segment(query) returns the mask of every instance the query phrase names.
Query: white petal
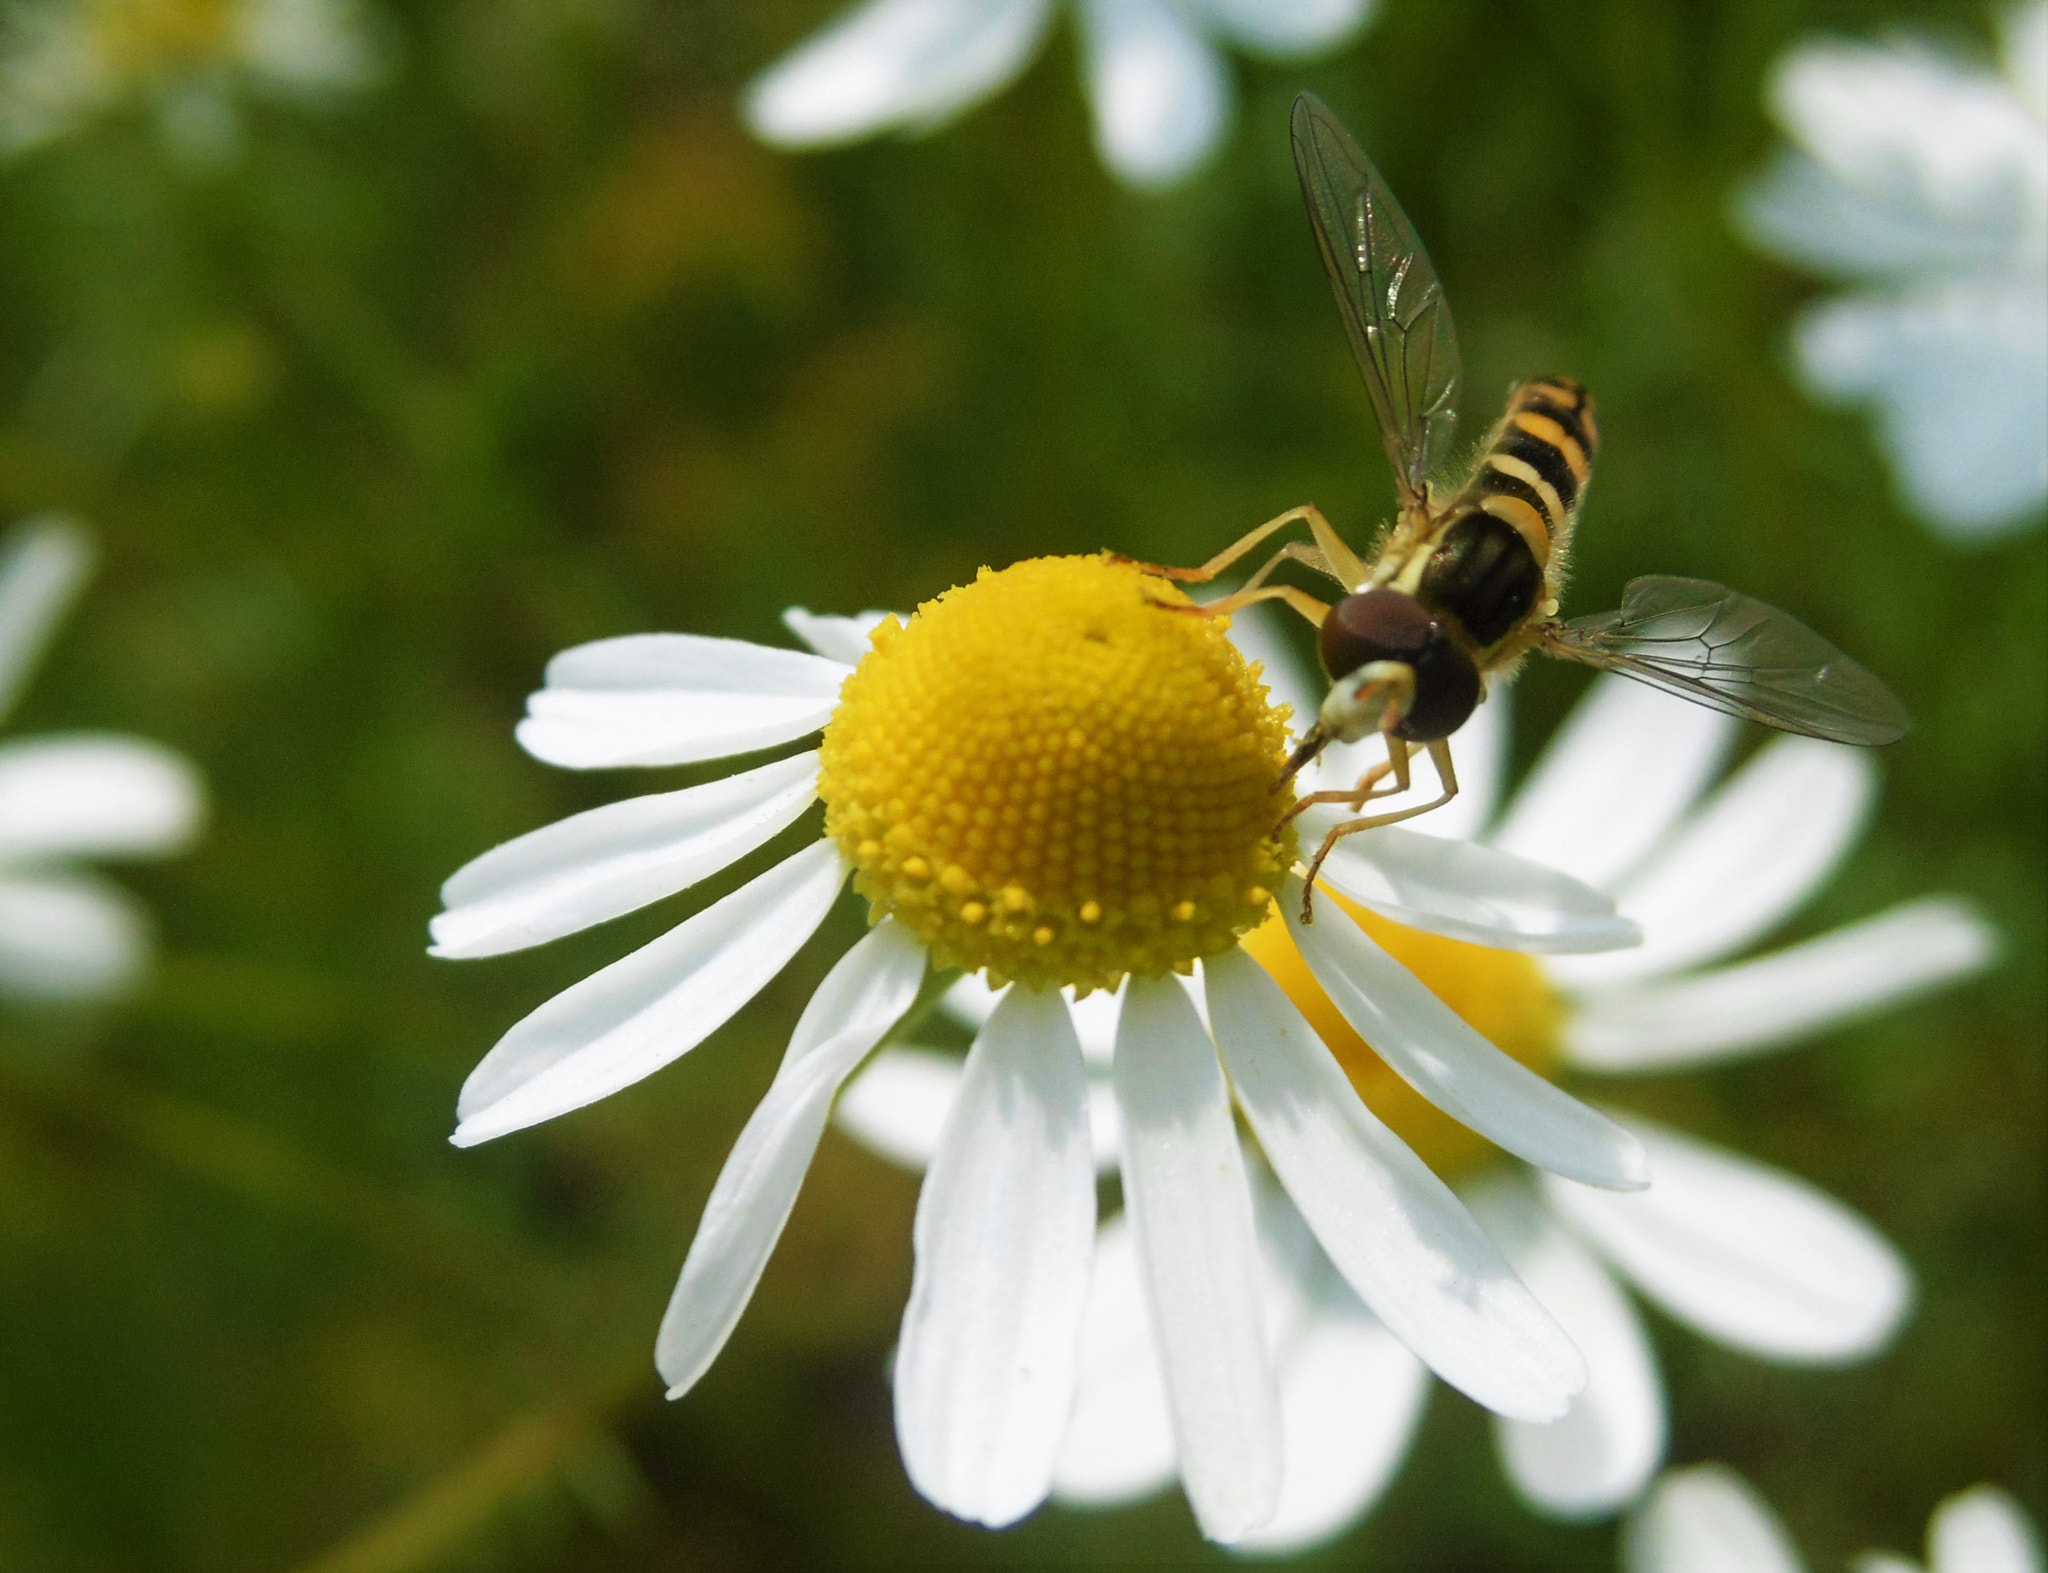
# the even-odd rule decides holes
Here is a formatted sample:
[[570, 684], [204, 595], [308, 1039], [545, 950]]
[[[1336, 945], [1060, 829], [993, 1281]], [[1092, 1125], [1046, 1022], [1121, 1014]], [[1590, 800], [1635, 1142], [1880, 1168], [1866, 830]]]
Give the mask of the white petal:
[[786, 860], [652, 942], [552, 998], [513, 1027], [471, 1073], [460, 1094], [455, 1145], [467, 1146], [529, 1126], [596, 1101], [659, 1070], [710, 1036], [775, 976], [820, 926], [846, 875], [835, 844], [822, 840]]
[[1376, 9], [1376, 0], [1238, 0], [1199, 0], [1199, 9], [1216, 28], [1250, 51], [1279, 58], [1302, 57], [1333, 49], [1359, 30]]
[[[1072, 989], [1063, 990], [1084, 1055], [1091, 1069], [1106, 1070], [1111, 1061], [1122, 993], [1121, 985], [1117, 991], [1096, 990], [1077, 1000]], [[991, 989], [982, 973], [968, 973], [956, 981], [942, 998], [942, 1009], [955, 1020], [976, 1029], [987, 1020], [1003, 991]], [[1193, 993], [1193, 982], [1183, 979], [1183, 984]]]
[[786, 147], [850, 142], [891, 126], [939, 120], [997, 91], [1023, 69], [1043, 35], [1050, 0], [868, 0], [770, 66], [746, 90], [742, 108], [750, 128], [762, 139]]
[[959, 1093], [921, 1190], [915, 1221], [913, 1282], [894, 1368], [896, 1426], [907, 1472], [921, 1495], [959, 1518], [999, 1528], [1028, 1514], [1046, 1496], [1074, 1396], [1094, 1229], [1095, 1193], [1086, 1122], [1086, 1077], [1065, 1004], [1057, 994], [1011, 988], [969, 1052]]
[[1215, 1039], [1244, 1113], [1289, 1194], [1337, 1269], [1388, 1327], [1445, 1380], [1497, 1412], [1535, 1419], [1556, 1418], [1585, 1381], [1585, 1366], [1563, 1333], [1520, 1282], [1448, 1188], [1366, 1108], [1339, 1067], [1277, 984], [1240, 951], [1204, 962]]
[[1079, 1378], [1074, 1409], [1054, 1470], [1054, 1498], [1074, 1506], [1108, 1506], [1154, 1494], [1175, 1480], [1176, 1460], [1172, 1420], [1134, 1241], [1127, 1216], [1119, 1214], [1099, 1232], [1083, 1327]]
[[1624, 1537], [1623, 1564], [1627, 1573], [1804, 1573], [1804, 1567], [1783, 1525], [1751, 1485], [1725, 1466], [1710, 1464], [1666, 1473], [1650, 1498], [1629, 1524]]
[[783, 613], [783, 623], [819, 655], [850, 667], [857, 667], [869, 650], [872, 632], [890, 613], [872, 610], [865, 611], [854, 617], [819, 615], [799, 607], [791, 607]]
[[1873, 403], [1904, 494], [1916, 510], [1957, 540], [1990, 540], [2035, 522], [2048, 495], [2048, 293], [2040, 285], [2041, 262], [2035, 259], [2016, 278], [1939, 280], [1889, 297], [1855, 295], [1818, 303], [1797, 324], [1795, 347], [1803, 379], [1816, 395], [1836, 402]]
[[1387, 1487], [1406, 1454], [1424, 1410], [1430, 1386], [1427, 1369], [1364, 1305], [1318, 1254], [1320, 1271], [1316, 1312], [1287, 1349], [1280, 1372], [1285, 1465], [1279, 1505], [1272, 1519], [1239, 1542], [1239, 1550], [1278, 1554], [1302, 1549], [1336, 1536], [1365, 1515]]
[[[1508, 742], [1511, 688], [1498, 684], [1451, 741], [1460, 792], [1451, 802], [1402, 824], [1403, 831], [1456, 840], [1470, 839], [1487, 821], [1498, 798]], [[1300, 779], [1301, 792], [1350, 789], [1368, 769], [1386, 758], [1383, 740], [1375, 736], [1354, 744], [1330, 746]], [[1373, 799], [1372, 812], [1398, 811], [1432, 802], [1443, 789], [1430, 756], [1418, 753], [1412, 759], [1412, 784], [1409, 791]]]
[[1280, 1489], [1281, 1445], [1278, 1400], [1261, 1322], [1251, 1200], [1226, 1086], [1213, 1044], [1182, 988], [1174, 980], [1132, 978], [1126, 990], [1113, 1067], [1113, 1081], [1125, 1131], [1122, 1168], [1126, 1214], [1132, 1218], [1172, 1413], [1183, 1485], [1205, 1537], [1228, 1545], [1271, 1516]]
[[1571, 874], [1593, 885], [1611, 887], [1672, 827], [1716, 771], [1736, 730], [1733, 719], [1616, 676], [1598, 677], [1544, 751], [1491, 840], [1497, 847]]
[[1568, 987], [1584, 991], [1687, 968], [1737, 951], [1774, 929], [1822, 886], [1859, 835], [1875, 791], [1877, 773], [1868, 751], [1799, 737], [1783, 737], [1766, 746], [1724, 786], [1649, 865], [1618, 892], [1622, 911], [1642, 924], [1646, 941], [1635, 950], [1555, 959], [1545, 970]]
[[[889, 1161], [919, 1172], [929, 1164], [958, 1084], [963, 1062], [957, 1054], [916, 1046], [894, 1046], [875, 1056], [848, 1084], [834, 1110], [834, 1122], [842, 1132]], [[1121, 1149], [1121, 1122], [1113, 1092], [1107, 1082], [1090, 1077], [1087, 1097], [1093, 1162], [1099, 1175], [1115, 1171]]]
[[[1383, 827], [1340, 839], [1321, 868], [1320, 881], [1385, 917], [1408, 926], [1494, 948], [1541, 953], [1586, 953], [1640, 944], [1643, 934], [1633, 921], [1618, 915], [1612, 897], [1539, 863], [1476, 844], [1414, 833], [1399, 827]], [[1315, 848], [1330, 829], [1356, 816], [1339, 804], [1310, 809], [1300, 816], [1302, 847]]]
[[1619, 1509], [1637, 1496], [1661, 1462], [1667, 1434], [1663, 1389], [1651, 1345], [1631, 1302], [1587, 1249], [1548, 1218], [1528, 1187], [1517, 1178], [1492, 1180], [1465, 1192], [1464, 1200], [1540, 1302], [1557, 1317], [1587, 1361], [1591, 1378], [1564, 1418], [1546, 1425], [1496, 1419], [1496, 1434], [1509, 1478], [1536, 1510], [1564, 1519], [1599, 1517]]
[[1702, 1334], [1764, 1358], [1799, 1364], [1842, 1364], [1867, 1358], [1889, 1342], [1911, 1305], [1911, 1281], [1903, 1259], [1865, 1220], [1805, 1181], [1629, 1115], [1629, 1124], [1645, 1141], [1657, 1183], [1639, 1195], [1619, 1196], [1544, 1176], [1549, 1201], [1651, 1299]]
[[1920, 1565], [1907, 1558], [1887, 1553], [1864, 1552], [1853, 1557], [1850, 1562], [1850, 1573], [1926, 1573]]
[[800, 1020], [775, 1079], [754, 1111], [718, 1176], [660, 1327], [655, 1360], [672, 1398], [682, 1397], [712, 1364], [745, 1309], [788, 1218], [825, 1126], [832, 1100], [845, 1078], [915, 1000], [926, 966], [926, 954], [910, 932], [887, 918], [842, 957], [814, 994]]
[[431, 922], [432, 954], [444, 957], [480, 957], [523, 949], [598, 924], [688, 888], [757, 849], [801, 816], [815, 797], [818, 754], [812, 751], [690, 789], [635, 798], [587, 811], [507, 842], [466, 864], [441, 887], [445, 911]]
[[544, 687], [529, 697], [528, 716], [516, 730], [521, 745], [543, 761], [577, 769], [680, 764], [720, 758], [789, 742], [821, 727], [834, 709], [848, 667], [823, 657], [735, 640], [676, 634], [649, 634], [603, 640], [564, 651], [549, 662]]
[[67, 856], [163, 855], [190, 844], [204, 813], [204, 789], [196, 769], [181, 756], [155, 743], [125, 736], [79, 734], [15, 742], [0, 748], [0, 861], [16, 862]]
[[1299, 919], [1299, 877], [1290, 877], [1278, 901], [1303, 957], [1336, 1008], [1384, 1061], [1429, 1101], [1480, 1134], [1531, 1163], [1597, 1185], [1636, 1190], [1649, 1182], [1641, 1146], [1629, 1133], [1501, 1051], [1472, 1028], [1360, 928], [1327, 903], [1319, 920], [1305, 926]]
[[46, 516], [20, 524], [0, 541], [0, 719], [12, 708], [44, 647], [90, 571], [93, 553], [88, 536], [75, 523], [57, 516]]
[[1139, 187], [1163, 186], [1183, 178], [1208, 157], [1223, 130], [1230, 111], [1231, 86], [1222, 61], [1166, 0], [1080, 0], [1085, 75], [1094, 109], [1097, 143], [1103, 158], [1124, 181]]
[[54, 1002], [103, 998], [117, 994], [135, 981], [149, 952], [149, 926], [140, 905], [127, 892], [95, 875], [73, 873], [46, 875], [0, 874], [0, 994]]
[[1928, 1534], [1929, 1573], [2042, 1573], [2044, 1562], [2041, 1543], [2024, 1511], [2011, 1496], [1996, 1487], [1981, 1485], [1954, 1495], [1940, 1504], [1930, 1522]]
[[1757, 1054], [1879, 1011], [1988, 966], [1999, 951], [1998, 937], [1970, 903], [1954, 897], [1930, 896], [1761, 958], [1677, 981], [1604, 991], [1587, 996], [1566, 1026], [1564, 1044], [1574, 1063], [1597, 1071], [1649, 1071], [1710, 1063]]

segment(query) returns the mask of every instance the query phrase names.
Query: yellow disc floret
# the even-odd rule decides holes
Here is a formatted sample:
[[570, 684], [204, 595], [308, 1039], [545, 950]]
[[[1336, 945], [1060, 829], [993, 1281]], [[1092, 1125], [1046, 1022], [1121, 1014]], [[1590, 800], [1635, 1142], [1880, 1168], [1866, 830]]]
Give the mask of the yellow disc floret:
[[1295, 854], [1292, 832], [1276, 828], [1293, 795], [1279, 779], [1287, 745], [1286, 720], [1227, 637], [1225, 621], [1189, 615], [1179, 590], [1126, 564], [1102, 556], [1032, 560], [980, 576], [920, 607], [906, 626], [890, 618], [879, 627], [824, 733], [819, 791], [827, 806], [827, 831], [846, 852], [874, 915], [891, 914], [917, 932], [938, 965], [988, 971], [991, 983], [1110, 988], [1124, 975], [1159, 976], [1225, 950], [1261, 921]]
[[[1354, 921], [1482, 1036], [1537, 1073], [1554, 1077], [1561, 1063], [1559, 1042], [1562, 1013], [1557, 995], [1532, 957], [1435, 935], [1383, 919], [1323, 886], [1318, 886], [1318, 923]], [[1446, 1179], [1472, 1170], [1498, 1154], [1485, 1139], [1423, 1098], [1380, 1058], [1343, 1017], [1313, 975], [1277, 910], [1267, 923], [1245, 936], [1243, 947], [1278, 982], [1336, 1058], [1368, 1107]]]

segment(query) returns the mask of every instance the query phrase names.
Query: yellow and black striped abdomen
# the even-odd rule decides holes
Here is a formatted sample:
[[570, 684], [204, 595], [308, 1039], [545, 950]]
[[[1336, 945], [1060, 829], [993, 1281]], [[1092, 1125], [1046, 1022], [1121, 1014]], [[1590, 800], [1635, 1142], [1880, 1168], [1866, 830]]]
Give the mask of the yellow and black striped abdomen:
[[1547, 570], [1567, 541], [1574, 512], [1590, 475], [1598, 435], [1590, 399], [1578, 382], [1562, 377], [1547, 377], [1518, 385], [1467, 486], [1451, 504], [1416, 590], [1421, 600], [1456, 619], [1479, 652], [1487, 651], [1509, 637], [1545, 597]]

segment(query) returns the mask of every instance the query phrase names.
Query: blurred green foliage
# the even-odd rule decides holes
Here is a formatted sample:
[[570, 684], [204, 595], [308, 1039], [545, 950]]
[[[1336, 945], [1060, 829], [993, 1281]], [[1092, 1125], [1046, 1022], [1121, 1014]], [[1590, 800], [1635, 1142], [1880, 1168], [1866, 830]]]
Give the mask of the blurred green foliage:
[[[2044, 537], [1959, 556], [1903, 515], [1861, 420], [1804, 403], [1785, 374], [1782, 327], [1811, 284], [1743, 250], [1726, 222], [1730, 190], [1770, 145], [1759, 85], [1779, 50], [1813, 29], [1916, 25], [1984, 51], [1988, 19], [1975, 3], [1611, 0], [1586, 6], [1388, 4], [1356, 46], [1309, 69], [1238, 65], [1242, 118], [1223, 158], [1177, 193], [1134, 196], [1097, 166], [1066, 34], [1019, 84], [937, 135], [791, 159], [745, 139], [733, 93], [839, 0], [457, 0], [384, 13], [396, 66], [383, 89], [326, 113], [251, 106], [238, 159], [198, 171], [169, 158], [146, 118], [117, 116], [0, 170], [0, 518], [61, 506], [104, 532], [104, 571], [31, 693], [16, 730], [105, 725], [164, 738], [204, 764], [218, 808], [199, 851], [131, 878], [159, 913], [167, 951], [149, 990], [120, 1009], [0, 1018], [0, 1569], [487, 1569], [1213, 1563], [1176, 1495], [1121, 1514], [1050, 1511], [1000, 1537], [954, 1525], [913, 1496], [896, 1461], [882, 1367], [906, 1288], [913, 1180], [830, 1136], [761, 1293], [715, 1373], [683, 1404], [664, 1405], [650, 1363], [653, 1330], [709, 1184], [834, 946], [819, 942], [738, 1023], [661, 1075], [594, 1108], [469, 1153], [445, 1145], [461, 1076], [525, 1009], [677, 919], [676, 903], [528, 955], [454, 966], [422, 954], [439, 879], [488, 844], [641, 786], [550, 771], [517, 752], [509, 728], [549, 653], [583, 639], [663, 627], [778, 640], [781, 608], [907, 607], [989, 562], [1098, 547], [1192, 561], [1284, 506], [1313, 499], [1362, 541], [1391, 491], [1300, 211], [1283, 127], [1295, 91], [1322, 92], [1376, 155], [1428, 240], [1460, 317], [1472, 427], [1513, 378], [1568, 369], [1601, 397], [1604, 466], [1579, 538], [1574, 608], [1607, 606], [1634, 572], [1696, 573], [1740, 584], [1823, 626], [1907, 696], [1919, 730], [1890, 754], [1879, 823], [1799, 933], [1937, 889], [1976, 896], [2008, 936], [2007, 961], [1985, 981], [1781, 1057], [1637, 1088], [1638, 1103], [1807, 1176], [1866, 1211], [1919, 1267], [1921, 1308], [1891, 1356], [1848, 1373], [1772, 1369], [1656, 1323], [1675, 1403], [1674, 1457], [1736, 1463], [1783, 1509], [1820, 1568], [1861, 1544], [1913, 1545], [1936, 1497], [1986, 1477], [2048, 1505], [2042, 1373]], [[1612, 1530], [1544, 1524], [1509, 1497], [1476, 1409], [1439, 1391], [1416, 1453], [1378, 1514], [1311, 1565], [1440, 1570], [1609, 1567]], [[1532, 670], [1519, 687], [1522, 762], [1582, 685], [1568, 670]]]

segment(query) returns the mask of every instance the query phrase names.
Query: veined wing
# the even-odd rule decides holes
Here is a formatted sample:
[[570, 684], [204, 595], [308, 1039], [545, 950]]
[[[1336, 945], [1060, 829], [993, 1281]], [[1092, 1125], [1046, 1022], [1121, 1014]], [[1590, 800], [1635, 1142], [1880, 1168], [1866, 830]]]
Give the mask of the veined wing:
[[1876, 677], [1788, 614], [1713, 582], [1651, 575], [1629, 583], [1620, 610], [1574, 620], [1546, 630], [1543, 642], [1549, 654], [1623, 674], [1697, 703], [1783, 730], [1848, 744], [1879, 745], [1898, 741], [1911, 724], [1903, 705]]
[[1291, 143], [1305, 200], [1355, 359], [1369, 393], [1404, 503], [1420, 502], [1433, 465], [1448, 449], [1455, 423], [1460, 364], [1451, 316], [1437, 275], [1411, 222], [1359, 145], [1320, 99], [1305, 93], [1294, 102]]

